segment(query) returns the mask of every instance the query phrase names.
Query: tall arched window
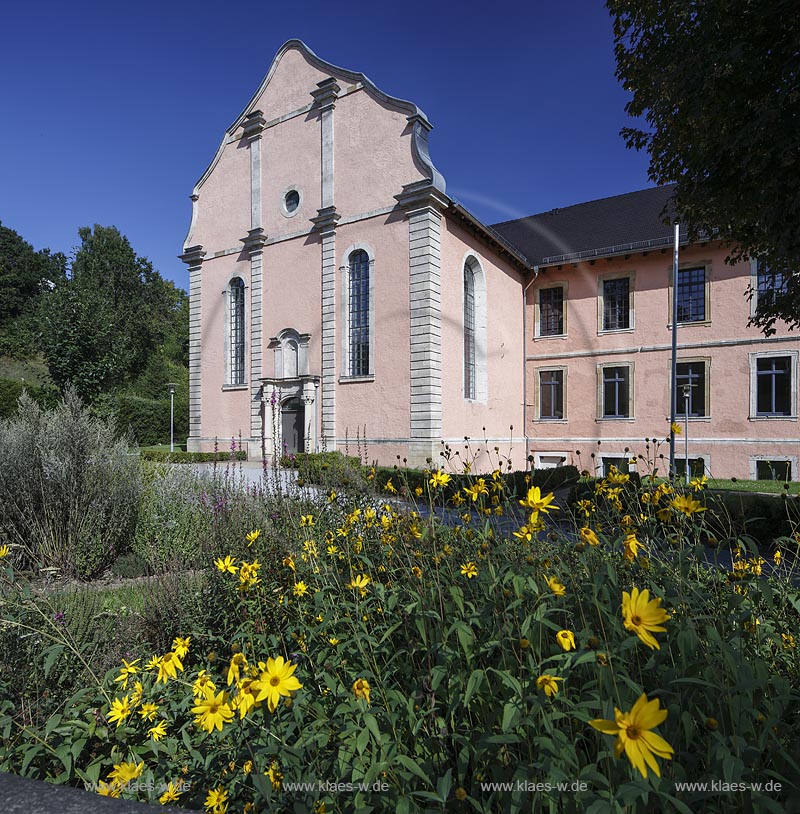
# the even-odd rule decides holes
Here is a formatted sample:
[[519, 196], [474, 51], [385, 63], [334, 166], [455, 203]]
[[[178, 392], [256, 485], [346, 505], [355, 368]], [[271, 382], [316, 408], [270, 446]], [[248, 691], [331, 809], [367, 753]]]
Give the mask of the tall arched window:
[[229, 385], [239, 385], [245, 383], [245, 286], [243, 280], [237, 277], [231, 280], [229, 286]]
[[349, 257], [348, 284], [348, 374], [352, 376], [368, 376], [370, 371], [369, 347], [370, 317], [369, 297], [370, 289], [370, 261], [366, 251], [359, 249], [351, 253]]
[[469, 260], [464, 264], [463, 275], [463, 303], [464, 307], [463, 318], [464, 328], [463, 332], [464, 354], [464, 398], [475, 400], [476, 396], [476, 343], [475, 328], [476, 324], [475, 303], [475, 282], [474, 273]]

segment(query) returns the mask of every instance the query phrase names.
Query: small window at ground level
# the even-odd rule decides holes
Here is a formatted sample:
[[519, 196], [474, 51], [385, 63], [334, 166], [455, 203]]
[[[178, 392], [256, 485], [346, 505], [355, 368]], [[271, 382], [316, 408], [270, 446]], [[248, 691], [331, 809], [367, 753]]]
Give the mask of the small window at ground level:
[[629, 473], [630, 459], [627, 457], [609, 457], [603, 456], [602, 461], [602, 467], [603, 477], [608, 477], [611, 473], [611, 468], [614, 467], [621, 473]]
[[762, 460], [756, 460], [756, 480], [792, 481], [792, 470], [791, 461], [787, 460]]
[[[702, 477], [705, 473], [705, 462], [703, 458], [689, 458], [689, 471], [691, 477]], [[686, 462], [685, 458], [680, 458], [676, 457], [675, 462], [675, 471], [677, 476], [681, 477], [685, 477], [686, 469]]]

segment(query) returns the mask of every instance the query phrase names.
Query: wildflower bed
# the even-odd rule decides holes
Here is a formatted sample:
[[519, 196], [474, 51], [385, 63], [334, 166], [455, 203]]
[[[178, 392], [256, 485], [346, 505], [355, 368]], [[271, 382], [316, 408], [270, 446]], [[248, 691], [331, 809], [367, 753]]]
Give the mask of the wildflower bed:
[[[123, 658], [105, 670], [102, 652], [90, 655], [47, 593], [37, 592], [15, 567], [15, 549], [0, 547], [4, 633], [35, 638], [46, 686], [57, 670], [72, 669], [81, 684], [68, 696], [51, 699], [46, 717], [24, 707], [7, 657], [0, 678], [0, 770], [91, 788], [104, 795], [202, 808], [215, 814], [232, 811], [582, 811], [786, 811], [797, 797], [800, 664], [795, 639], [800, 613], [791, 539], [777, 540], [769, 577], [761, 554], [739, 538], [715, 542], [733, 551], [733, 568], [707, 566], [704, 483], [684, 493], [647, 477], [638, 484], [615, 470], [577, 501], [573, 518], [536, 486], [514, 496], [499, 469], [447, 495], [447, 507], [458, 512], [458, 525], [443, 525], [436, 512], [451, 476], [442, 470], [429, 470], [417, 498], [428, 506], [424, 513], [393, 499], [402, 471], [377, 494], [267, 495], [255, 491], [241, 499], [250, 527], [228, 518], [199, 549], [205, 559], [201, 607], [190, 627], [179, 609], [189, 590], [177, 588], [173, 630], [165, 617], [159, 648], [121, 621], [113, 645]], [[501, 538], [489, 520], [513, 508], [524, 515], [514, 533]], [[680, 788], [683, 783], [724, 780], [734, 792]]]

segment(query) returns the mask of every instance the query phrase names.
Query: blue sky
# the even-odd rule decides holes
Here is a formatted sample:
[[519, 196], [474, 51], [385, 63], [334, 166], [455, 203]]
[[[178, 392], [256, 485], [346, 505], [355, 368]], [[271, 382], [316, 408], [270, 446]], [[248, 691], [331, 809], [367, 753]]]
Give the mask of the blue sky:
[[134, 2], [43, 2], [14, 3], [4, 10], [0, 70], [4, 115], [0, 135], [0, 221], [38, 247], [69, 253], [78, 242], [78, 227], [95, 224], [116, 225], [165, 277], [187, 287], [184, 265], [177, 259], [190, 220], [192, 187], [212, 158], [223, 133], [249, 101], [282, 43], [293, 36], [304, 40], [320, 57], [343, 67], [364, 72], [384, 91], [417, 103], [432, 121], [431, 156], [447, 180], [448, 192], [488, 223], [647, 187], [647, 156], [626, 149], [618, 131], [630, 121], [623, 111], [626, 95], [615, 78], [611, 22], [601, 0], [460, 3], [411, 0], [398, 3], [301, 1], [237, 3], [138, 0]]

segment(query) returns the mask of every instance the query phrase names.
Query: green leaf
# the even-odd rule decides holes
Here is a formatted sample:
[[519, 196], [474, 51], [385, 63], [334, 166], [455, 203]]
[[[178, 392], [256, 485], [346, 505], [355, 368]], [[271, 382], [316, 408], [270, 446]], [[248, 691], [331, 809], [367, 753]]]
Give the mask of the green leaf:
[[381, 742], [381, 733], [375, 716], [370, 713], [364, 713], [362, 718], [367, 729], [372, 735], [375, 741], [376, 746], [380, 746]]
[[409, 771], [424, 781], [428, 787], [434, 786], [431, 780], [419, 766], [419, 765], [406, 755], [398, 754], [394, 760]]
[[482, 669], [475, 669], [471, 674], [468, 680], [464, 696], [463, 703], [465, 707], [469, 705], [472, 696], [482, 683], [485, 674]]

